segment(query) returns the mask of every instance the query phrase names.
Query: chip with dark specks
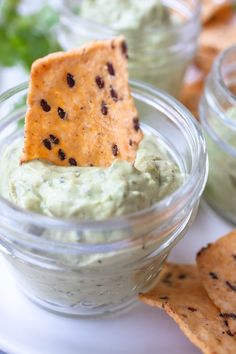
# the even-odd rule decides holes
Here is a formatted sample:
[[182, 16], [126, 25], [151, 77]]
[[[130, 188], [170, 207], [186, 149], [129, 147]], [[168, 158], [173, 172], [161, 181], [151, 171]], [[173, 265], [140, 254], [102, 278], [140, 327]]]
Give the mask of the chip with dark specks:
[[[232, 331], [225, 322], [225, 318], [220, 316], [220, 311], [209, 298], [200, 280], [198, 271], [196, 266], [183, 264], [167, 264], [164, 268], [155, 287], [147, 293], [140, 295], [140, 299], [149, 305], [164, 309], [171, 318], [178, 324], [180, 328], [189, 339], [194, 344], [205, 354], [236, 354], [236, 340]], [[163, 279], [169, 278], [168, 273], [172, 273], [171, 281], [171, 285], [163, 281]], [[183, 280], [179, 279], [179, 274], [186, 274], [186, 279]]]
[[[28, 94], [28, 107], [25, 120], [24, 145], [21, 157], [21, 164], [38, 158], [58, 166], [79, 166], [87, 167], [91, 164], [96, 167], [110, 167], [114, 160], [114, 156], [118, 155], [120, 160], [134, 163], [140, 141], [144, 138], [141, 130], [135, 131], [133, 125], [133, 117], [138, 117], [138, 112], [128, 82], [128, 63], [121, 51], [124, 36], [91, 42], [70, 51], [53, 53], [37, 60], [32, 64]], [[114, 142], [118, 149], [111, 147]], [[129, 146], [129, 138], [133, 143]]]

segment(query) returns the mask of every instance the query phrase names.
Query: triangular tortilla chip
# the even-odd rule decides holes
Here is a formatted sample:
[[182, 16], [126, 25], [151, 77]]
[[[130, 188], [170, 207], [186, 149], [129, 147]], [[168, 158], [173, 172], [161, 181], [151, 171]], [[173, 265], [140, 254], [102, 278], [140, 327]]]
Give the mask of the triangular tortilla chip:
[[29, 106], [26, 117], [24, 148], [22, 158], [22, 163], [36, 159], [44, 159], [57, 165], [68, 166], [109, 166], [116, 159], [126, 160], [130, 162], [134, 161], [139, 143], [143, 136], [139, 126], [139, 118], [128, 84], [127, 59], [127, 48], [123, 36], [115, 39], [94, 42], [76, 50], [54, 53], [36, 61], [32, 66], [28, 99]]
[[188, 265], [168, 264], [161, 274], [160, 279], [155, 288], [146, 294], [140, 295], [140, 299], [149, 305], [158, 307], [165, 310], [175, 321], [188, 338], [193, 343], [206, 354], [236, 354], [236, 339], [230, 331], [224, 320], [220, 315], [220, 311], [212, 302], [208, 296], [200, 280], [196, 266]]
[[199, 49], [196, 58], [196, 65], [206, 73], [210, 71], [215, 58], [220, 52], [233, 45], [236, 44], [236, 27], [235, 23], [230, 25], [211, 26], [203, 29], [200, 35], [199, 45]]
[[221, 23], [228, 20], [232, 17], [233, 13], [233, 11], [232, 0], [202, 0], [202, 16], [201, 14], [203, 24], [209, 24], [215, 23], [213, 24]]

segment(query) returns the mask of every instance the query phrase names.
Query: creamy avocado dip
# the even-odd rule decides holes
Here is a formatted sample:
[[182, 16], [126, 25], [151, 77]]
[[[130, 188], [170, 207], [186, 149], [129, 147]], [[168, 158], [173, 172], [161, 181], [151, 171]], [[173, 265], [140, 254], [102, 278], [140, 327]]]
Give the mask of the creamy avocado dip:
[[[1, 178], [0, 187], [0, 193], [6, 198], [23, 208], [50, 216], [65, 217], [72, 217], [85, 220], [104, 219], [113, 216], [127, 214], [148, 207], [176, 190], [183, 182], [183, 175], [162, 141], [154, 135], [145, 133], [145, 137], [140, 144], [134, 165], [123, 161], [116, 161], [109, 168], [87, 167], [58, 167], [42, 161], [34, 161], [20, 165], [19, 160], [22, 147], [22, 140], [17, 140], [4, 148], [0, 161]], [[40, 299], [46, 299], [47, 304], [52, 304], [63, 312], [64, 305], [67, 313], [69, 307], [74, 314], [76, 308], [81, 309], [91, 309], [91, 313], [96, 313], [96, 309], [103, 308], [107, 309], [121, 306], [132, 301], [138, 292], [149, 289], [157, 275], [163, 262], [167, 255], [168, 247], [155, 256], [155, 261], [144, 261], [147, 257], [151, 256], [163, 242], [163, 237], [155, 237], [143, 230], [137, 242], [134, 239], [128, 247], [119, 250], [111, 249], [110, 251], [76, 254], [66, 252], [62, 254], [55, 253], [53, 262], [44, 267], [21, 261], [16, 257], [9, 258], [23, 291], [28, 291], [40, 304]], [[109, 232], [101, 230], [76, 232], [78, 231], [52, 230], [42, 227], [42, 232], [35, 234], [38, 240], [43, 238], [55, 241], [75, 243], [79, 241], [88, 245], [92, 243], [108, 243], [127, 237], [140, 231], [136, 230], [122, 231], [122, 228]], [[43, 259], [47, 264], [47, 260], [39, 255], [39, 260]]]
[[[236, 156], [234, 156], [220, 145], [219, 140], [217, 141], [211, 137], [209, 133], [206, 132], [209, 160], [209, 175], [205, 193], [207, 200], [212, 204], [215, 209], [219, 211], [228, 218], [236, 223]], [[223, 143], [225, 143], [236, 151], [236, 127], [233, 128], [229, 120], [229, 124], [217, 117], [212, 116], [209, 122], [213, 131]], [[227, 110], [225, 117], [226, 118], [236, 123], [236, 106]]]
[[185, 48], [196, 47], [196, 38], [194, 38], [191, 44], [187, 43], [179, 53], [175, 53], [176, 47], [182, 47], [184, 39], [177, 32], [184, 20], [184, 16], [178, 16], [176, 11], [172, 11], [159, 0], [148, 0], [144, 1], [128, 0], [84, 0], [75, 8], [75, 4], [72, 0], [71, 10], [81, 18], [91, 21], [102, 26], [102, 28], [94, 28], [88, 25], [89, 30], [87, 34], [82, 22], [81, 26], [79, 19], [73, 18], [73, 28], [65, 29], [65, 40], [61, 42], [62, 46], [66, 49], [80, 45], [90, 41], [92, 36], [94, 39], [105, 38], [109, 35], [115, 36], [121, 34], [125, 36], [128, 44], [129, 52], [129, 73], [131, 79], [137, 79], [154, 85], [168, 92], [177, 97], [179, 95], [185, 71], [194, 53], [184, 52]]
[[46, 215], [67, 218], [72, 217], [84, 220], [99, 220], [130, 213], [145, 209], [176, 190], [182, 182], [182, 176], [178, 167], [170, 158], [167, 153], [162, 147], [154, 135], [146, 135], [139, 147], [134, 165], [124, 161], [116, 160], [109, 168], [89, 167], [60, 167], [41, 161], [33, 161], [19, 165], [20, 155], [22, 148], [21, 144], [17, 142], [6, 147], [0, 160], [0, 171], [1, 175], [0, 192], [3, 196], [23, 208]]
[[[118, 215], [122, 215], [146, 208], [173, 192], [183, 183], [183, 176], [179, 168], [170, 155], [162, 141], [154, 135], [146, 133], [144, 138], [140, 144], [134, 165], [123, 161], [116, 161], [108, 168], [86, 167], [59, 167], [40, 161], [34, 161], [19, 165], [19, 159], [22, 147], [22, 142], [18, 140], [5, 148], [0, 160], [0, 172], [2, 177], [0, 183], [0, 192], [3, 196], [21, 207], [51, 216], [64, 217], [75, 217], [79, 219], [103, 219]], [[59, 264], [59, 270], [54, 270], [53, 266], [43, 267], [33, 266], [27, 262], [18, 261], [18, 257], [10, 257], [10, 261], [21, 285], [23, 291], [30, 287], [29, 291], [34, 293], [37, 300], [46, 299], [48, 304], [54, 304], [59, 307], [65, 306], [67, 312], [70, 307], [73, 313], [78, 306], [79, 311], [87, 308], [95, 310], [101, 308], [118, 308], [134, 299], [137, 293], [150, 288], [160, 269], [161, 264], [166, 257], [168, 248], [156, 256], [155, 265], [153, 261], [142, 261], [149, 255], [152, 260], [152, 255], [163, 242], [163, 238], [151, 237], [143, 231], [137, 241], [132, 241], [129, 247], [124, 249], [107, 251], [103, 253], [95, 251], [91, 254], [54, 254], [55, 265]], [[135, 231], [122, 231], [122, 228], [108, 233], [102, 230], [80, 232], [59, 230], [52, 231], [42, 228], [42, 232], [37, 233], [37, 237], [57, 241], [74, 243], [79, 241], [86, 244], [95, 243], [107, 243], [127, 237], [131, 237]], [[152, 266], [146, 266], [151, 262]]]
[[[99, 23], [107, 25], [115, 30], [141, 31], [141, 29], [148, 30], [152, 30], [154, 26], [158, 26], [168, 21], [168, 14], [160, 0], [132, 1], [134, 0], [115, 0], [111, 1], [105, 0], [86, 0], [81, 2], [79, 14], [86, 19], [95, 20]], [[138, 39], [138, 32], [137, 37]]]

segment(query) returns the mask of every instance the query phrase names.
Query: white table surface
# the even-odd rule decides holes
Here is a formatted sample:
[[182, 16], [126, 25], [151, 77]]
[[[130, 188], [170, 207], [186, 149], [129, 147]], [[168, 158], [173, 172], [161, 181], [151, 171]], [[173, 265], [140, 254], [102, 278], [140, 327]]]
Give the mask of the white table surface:
[[[64, 318], [47, 312], [34, 305], [19, 292], [12, 276], [2, 259], [0, 257], [1, 277], [0, 306], [0, 348], [10, 354], [141, 354], [200, 354], [199, 350], [192, 345], [185, 337], [174, 322], [162, 311], [140, 303], [127, 313], [112, 318], [100, 320], [83, 320]], [[172, 252], [170, 260], [177, 262], [194, 262], [196, 252], [203, 246], [231, 230], [233, 226], [219, 217], [203, 202], [196, 221], [187, 234]]]

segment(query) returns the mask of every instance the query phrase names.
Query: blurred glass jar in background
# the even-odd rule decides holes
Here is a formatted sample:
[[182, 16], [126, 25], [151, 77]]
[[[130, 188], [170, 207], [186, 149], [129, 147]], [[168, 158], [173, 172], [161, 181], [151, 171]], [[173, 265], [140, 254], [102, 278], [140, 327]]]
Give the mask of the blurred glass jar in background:
[[141, 80], [160, 88], [177, 97], [180, 91], [186, 69], [195, 55], [200, 27], [200, 5], [198, 0], [148, 0], [144, 2], [138, 2], [134, 0], [123, 1], [113, 0], [99, 0], [95, 1], [85, 0], [81, 1], [77, 0], [64, 0], [64, 5], [61, 10], [61, 18], [60, 25], [58, 29], [58, 36], [61, 46], [66, 50], [80, 46], [85, 43], [97, 39], [101, 39], [113, 37], [119, 35], [125, 35], [128, 43], [129, 51], [129, 69], [130, 77], [137, 80]]
[[57, 9], [60, 3], [56, 0], [33, 2], [29, 0], [2, 0], [0, 3], [0, 92], [5, 90], [27, 79], [32, 62], [38, 58], [61, 49], [57, 41], [54, 29], [59, 20]]
[[206, 81], [204, 93], [200, 105], [200, 117], [205, 133], [207, 141], [209, 158], [209, 176], [205, 193], [206, 198], [211, 205], [222, 215], [232, 222], [236, 223], [236, 46], [233, 46], [220, 54], [215, 61], [211, 72]]

